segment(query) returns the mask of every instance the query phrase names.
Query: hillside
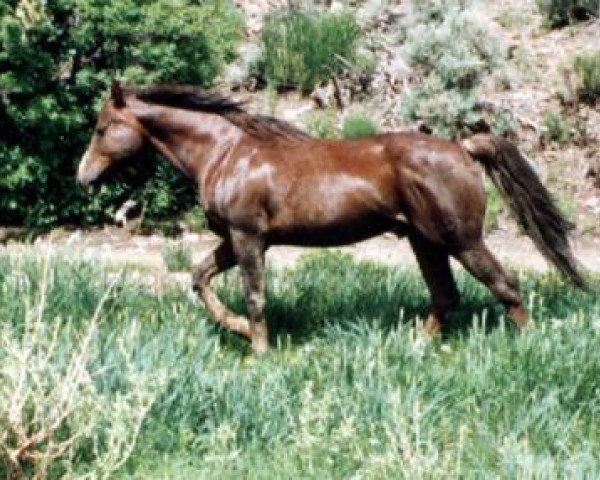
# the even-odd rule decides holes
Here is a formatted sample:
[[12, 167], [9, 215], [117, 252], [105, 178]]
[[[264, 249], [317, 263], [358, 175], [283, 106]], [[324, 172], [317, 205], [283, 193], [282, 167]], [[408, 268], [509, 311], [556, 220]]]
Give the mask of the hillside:
[[[600, 108], [575, 100], [576, 80], [573, 64], [576, 55], [600, 50], [600, 22], [594, 19], [555, 29], [548, 28], [535, 1], [503, 0], [496, 2], [477, 2], [474, 11], [476, 20], [489, 27], [489, 33], [505, 56], [499, 66], [487, 75], [477, 93], [477, 100], [485, 113], [507, 117], [512, 126], [511, 138], [526, 154], [565, 211], [577, 224], [576, 235], [588, 237], [600, 235]], [[331, 106], [325, 110], [327, 118], [341, 126], [344, 119], [357, 113], [368, 116], [384, 131], [416, 127], [415, 123], [403, 121], [398, 115], [404, 96], [422, 80], [409, 64], [400, 32], [411, 15], [411, 2], [371, 2], [357, 2], [353, 8], [366, 38], [365, 43], [376, 59], [369, 94], [347, 103], [342, 109]], [[284, 118], [304, 128], [310, 127], [319, 109], [312, 97], [320, 95], [327, 87], [318, 89], [311, 95], [301, 95], [296, 92], [249, 91], [239, 79], [245, 65], [256, 52], [264, 17], [280, 7], [277, 2], [240, 0], [236, 3], [246, 14], [246, 40], [241, 49], [240, 59], [224, 75], [225, 88], [250, 102], [254, 110]], [[498, 227], [515, 233], [515, 227], [502, 215]], [[555, 140], [561, 129], [566, 130], [567, 140]], [[341, 8], [339, 2], [333, 2], [328, 10], [336, 11]], [[344, 77], [336, 79], [344, 95]], [[317, 10], [327, 8], [316, 4]]]

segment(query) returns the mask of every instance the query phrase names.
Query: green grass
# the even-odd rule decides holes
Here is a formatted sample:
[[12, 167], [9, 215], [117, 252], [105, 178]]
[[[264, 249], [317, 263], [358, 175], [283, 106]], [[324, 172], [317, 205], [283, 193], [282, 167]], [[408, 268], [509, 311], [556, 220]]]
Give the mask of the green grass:
[[263, 54], [255, 68], [274, 88], [297, 88], [304, 91], [310, 91], [320, 82], [330, 78], [332, 74], [339, 73], [347, 62], [353, 63], [357, 58], [357, 43], [362, 33], [354, 17], [348, 13], [337, 15], [326, 13], [321, 14], [292, 10], [286, 13], [272, 16], [265, 22], [261, 38]]
[[192, 267], [192, 258], [189, 249], [182, 243], [173, 243], [167, 246], [166, 246], [162, 253], [162, 259], [168, 271], [173, 272], [190, 271]]
[[[497, 478], [592, 478], [600, 471], [600, 298], [574, 290], [552, 275], [521, 275], [524, 294], [538, 326], [530, 335], [521, 336], [502, 319], [502, 310], [484, 289], [462, 273], [458, 277], [463, 302], [451, 321], [451, 332], [440, 342], [423, 346], [415, 333], [414, 320], [427, 312], [427, 294], [417, 272], [352, 261], [347, 255], [326, 253], [310, 256], [294, 269], [268, 273], [268, 316], [274, 349], [267, 357], [255, 359], [244, 342], [209, 323], [195, 300], [177, 287], [157, 294], [126, 277], [118, 281], [101, 312], [90, 365], [99, 373], [93, 379], [98, 388], [125, 392], [142, 387], [126, 378], [125, 371], [139, 372], [140, 383], [147, 372], [168, 372], [168, 383], [162, 385], [126, 464], [114, 478]], [[51, 260], [42, 322], [69, 318], [71, 328], [63, 334], [72, 339], [84, 330], [111, 280], [105, 268], [71, 259]], [[28, 308], [39, 301], [43, 261], [0, 257], [0, 320], [17, 337]], [[235, 271], [218, 282], [219, 295], [235, 310], [243, 310], [241, 286]], [[76, 472], [92, 462], [95, 451], [83, 441], [74, 459]], [[122, 347], [130, 354], [130, 369], [120, 368]], [[7, 477], [5, 458], [0, 451], [0, 478]], [[131, 322], [138, 326], [136, 335], [131, 334]]]
[[361, 115], [354, 115], [345, 119], [341, 134], [343, 139], [354, 139], [372, 136], [377, 134], [378, 130], [376, 124], [368, 117]]
[[592, 103], [600, 98], [600, 50], [584, 54], [577, 56], [574, 61], [574, 69], [577, 75], [579, 83], [579, 89], [578, 93], [583, 100]]

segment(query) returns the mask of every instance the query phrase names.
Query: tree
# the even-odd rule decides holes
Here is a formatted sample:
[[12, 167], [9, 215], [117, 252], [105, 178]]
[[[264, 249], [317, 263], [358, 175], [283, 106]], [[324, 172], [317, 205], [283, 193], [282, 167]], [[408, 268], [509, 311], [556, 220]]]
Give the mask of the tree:
[[[45, 227], [61, 223], [89, 223], [102, 221], [106, 208], [128, 193], [125, 183], [113, 184], [94, 199], [86, 198], [73, 182], [75, 169], [88, 141], [103, 95], [114, 78], [137, 84], [164, 83], [189, 83], [208, 87], [212, 85], [222, 65], [233, 56], [241, 31], [241, 17], [228, 0], [195, 1], [191, 0], [124, 0], [117, 2], [101, 0], [0, 0], [0, 156], [0, 223]], [[153, 177], [152, 188], [146, 189], [150, 204], [147, 212], [160, 215], [182, 208], [192, 192], [182, 189], [183, 182], [173, 174], [166, 174], [161, 170], [163, 176]], [[152, 167], [143, 169], [146, 176], [156, 167], [151, 160]]]

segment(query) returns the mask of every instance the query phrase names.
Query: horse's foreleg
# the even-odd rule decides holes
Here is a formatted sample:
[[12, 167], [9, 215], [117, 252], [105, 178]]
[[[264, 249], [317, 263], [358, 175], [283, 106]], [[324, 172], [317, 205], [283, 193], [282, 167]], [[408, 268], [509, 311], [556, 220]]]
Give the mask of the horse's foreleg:
[[224, 306], [210, 287], [210, 281], [215, 275], [232, 267], [236, 264], [236, 258], [229, 240], [224, 240], [218, 247], [206, 256], [197, 268], [193, 275], [193, 287], [203, 302], [209, 317], [224, 327], [245, 337], [251, 340], [249, 321], [245, 318], [235, 314], [229, 310]]
[[258, 354], [265, 353], [268, 349], [268, 331], [264, 311], [266, 300], [265, 273], [265, 263], [264, 259], [265, 245], [263, 240], [260, 236], [235, 230], [231, 232], [232, 244], [239, 264], [244, 286], [246, 304], [249, 320], [251, 341], [253, 350]]
[[420, 235], [414, 233], [409, 235], [410, 242], [417, 259], [419, 266], [430, 293], [431, 299], [431, 308], [424, 327], [426, 333], [432, 336], [441, 333], [444, 321], [447, 315], [458, 303], [459, 296], [449, 262], [449, 257], [445, 250], [433, 244]]
[[487, 286], [498, 300], [502, 302], [507, 309], [510, 316], [522, 331], [526, 330], [529, 324], [529, 315], [522, 305], [522, 301], [518, 286], [517, 281], [509, 276], [504, 270], [482, 241], [477, 244], [461, 252], [457, 256], [458, 259], [470, 273]]

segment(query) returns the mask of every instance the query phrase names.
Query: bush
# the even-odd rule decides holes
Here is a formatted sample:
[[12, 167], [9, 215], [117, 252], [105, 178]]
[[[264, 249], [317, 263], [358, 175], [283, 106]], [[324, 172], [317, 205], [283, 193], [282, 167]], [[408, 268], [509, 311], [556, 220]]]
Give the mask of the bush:
[[377, 133], [377, 127], [372, 120], [366, 117], [358, 115], [347, 117], [342, 128], [342, 137], [346, 139], [353, 139], [366, 137], [376, 135]]
[[[99, 348], [98, 333], [101, 315], [113, 292], [116, 282], [103, 293], [92, 317], [83, 329], [59, 316], [51, 320], [45, 318], [49, 302], [49, 290], [56, 286], [56, 277], [51, 274], [48, 259], [43, 267], [38, 289], [34, 287], [23, 266], [13, 263], [10, 277], [3, 277], [3, 291], [20, 290], [18, 300], [10, 304], [14, 309], [21, 302], [23, 316], [0, 324], [0, 453], [0, 474], [3, 470], [7, 478], [59, 478], [68, 477], [107, 478], [124, 464], [133, 450], [143, 423], [152, 406], [167, 384], [167, 375], [159, 369], [140, 370], [134, 363], [131, 345], [139, 341], [139, 323], [133, 322], [125, 334], [128, 344], [108, 340], [102, 347], [112, 349], [110, 361], [100, 365], [104, 352]], [[120, 381], [110, 386], [105, 383], [115, 369], [120, 373]], [[33, 291], [37, 297], [35, 305], [30, 304]], [[61, 279], [66, 283], [72, 282], [73, 276]]]
[[356, 49], [360, 34], [360, 29], [354, 17], [348, 13], [339, 15], [310, 13], [293, 10], [287, 13], [273, 16], [266, 21], [261, 38], [263, 53], [256, 67], [260, 75], [276, 88], [298, 88], [304, 91], [310, 91], [320, 82], [330, 77], [333, 73], [340, 72], [344, 66], [344, 60], [353, 63], [357, 55]]
[[503, 62], [503, 53], [496, 40], [488, 33], [489, 29], [486, 23], [479, 17], [475, 8], [469, 7], [476, 2], [466, 2], [459, 0], [448, 2], [440, 2], [433, 0], [422, 0], [413, 4], [414, 10], [411, 23], [404, 26], [404, 50], [409, 62], [422, 79], [421, 84], [416, 86], [403, 99], [400, 115], [406, 121], [412, 122], [421, 120], [437, 135], [449, 138], [457, 136], [461, 130], [479, 123], [482, 119], [482, 114], [477, 110], [476, 97], [476, 90], [483, 78]]
[[[209, 86], [225, 62], [231, 58], [241, 32], [240, 16], [227, 0], [208, 0], [200, 5], [192, 0], [169, 0], [106, 2], [91, 0], [64, 0], [53, 2], [2, 2], [0, 24], [0, 201], [0, 217], [5, 224], [23, 224], [34, 227], [47, 227], [60, 223], [90, 223], [103, 221], [107, 207], [130, 195], [131, 188], [122, 183], [104, 189], [100, 195], [91, 200], [83, 196], [73, 181], [76, 166], [89, 139], [98, 109], [112, 80], [117, 77], [129, 82], [144, 84], [159, 82], [189, 83]], [[183, 183], [170, 174], [158, 180], [146, 192], [162, 198], [149, 200], [147, 214], [166, 215], [187, 205], [176, 192]], [[144, 169], [146, 177], [151, 174], [151, 167]]]
[[576, 133], [575, 127], [562, 115], [553, 111], [545, 113], [543, 120], [543, 124], [545, 128], [545, 135], [549, 140], [554, 141], [560, 144], [564, 144], [570, 141]]
[[597, 0], [537, 0], [537, 5], [544, 17], [546, 24], [551, 27], [561, 27], [575, 21], [587, 20], [593, 16], [598, 16], [600, 12], [600, 2]]
[[313, 112], [307, 121], [307, 131], [314, 137], [322, 139], [328, 139], [339, 138], [339, 132], [336, 123], [336, 112], [332, 109], [325, 109], [327, 110]]
[[583, 54], [576, 57], [574, 63], [574, 68], [578, 79], [579, 85], [578, 94], [582, 100], [592, 102], [600, 98], [600, 50], [592, 53]]

